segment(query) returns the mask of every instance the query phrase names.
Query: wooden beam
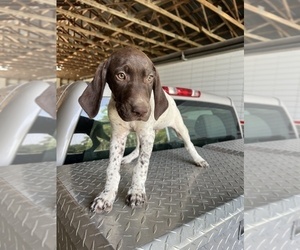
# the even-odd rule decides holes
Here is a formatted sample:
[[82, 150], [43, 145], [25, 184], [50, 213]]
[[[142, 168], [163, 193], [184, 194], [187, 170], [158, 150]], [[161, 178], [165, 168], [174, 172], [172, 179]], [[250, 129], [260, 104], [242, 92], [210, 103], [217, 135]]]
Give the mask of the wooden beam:
[[226, 0], [222, 0], [222, 2], [230, 13], [235, 19], [236, 21], [238, 18], [238, 14], [236, 15], [237, 14], [233, 12], [227, 3]]
[[274, 21], [266, 18], [264, 16], [263, 19], [265, 19], [267, 23], [274, 27], [275, 31], [277, 31], [278, 35], [281, 37], [289, 37], [291, 36], [288, 32], [284, 30], [284, 27], [280, 27], [280, 25]]
[[192, 29], [199, 32], [201, 31], [200, 28], [188, 22], [173, 14], [165, 10], [154, 4], [149, 1], [141, 0], [134, 0], [134, 1], [139, 3], [161, 14], [168, 17], [173, 20], [178, 22], [183, 25]]
[[188, 39], [181, 36], [168, 31], [160, 28], [148, 23], [138, 19], [134, 18], [131, 14], [127, 13], [120, 12], [114, 9], [108, 7], [104, 5], [100, 4], [93, 0], [78, 0], [78, 1], [96, 8], [100, 10], [104, 11], [116, 16], [132, 22], [137, 24], [148, 28], [157, 32], [162, 33], [173, 38], [175, 38], [190, 44], [194, 46], [201, 46], [201, 44], [198, 44]]
[[209, 30], [211, 30], [210, 25], [208, 20], [206, 11], [203, 5], [201, 5], [202, 10], [206, 23], [207, 26]]
[[234, 7], [236, 15], [238, 21], [240, 22], [240, 20], [237, 6], [236, 1], [237, 0], [233, 0]]
[[37, 2], [41, 4], [44, 4], [54, 6], [56, 7], [56, 1], [54, 0], [32, 0], [33, 2]]
[[210, 9], [225, 19], [238, 27], [243, 30], [244, 30], [244, 25], [233, 18], [226, 13], [221, 10], [217, 7], [205, 0], [197, 0], [198, 2], [202, 4], [206, 7]]
[[[87, 35], [96, 37], [100, 38], [104, 40], [109, 40], [117, 44], [121, 44], [125, 46], [128, 46], [133, 45], [126, 42], [122, 41], [118, 39], [113, 38], [100, 34], [99, 32], [89, 31], [85, 29], [77, 27], [71, 26], [64, 24], [60, 23], [59, 26], [65, 29], [69, 29], [75, 31], [86, 34]], [[161, 53], [154, 50], [150, 50], [152, 54], [161, 55]], [[145, 48], [134, 45], [137, 47], [142, 50], [146, 50]]]
[[238, 37], [238, 35], [230, 23], [225, 19], [221, 17], [221, 18], [225, 24], [229, 29], [233, 35], [233, 37]]
[[[81, 53], [86, 53], [84, 51], [86, 51], [87, 52], [91, 52], [95, 55], [96, 54], [100, 54], [105, 56], [108, 54], [100, 50], [95, 49], [85, 46], [84, 46], [80, 44], [73, 43], [71, 44], [66, 42], [60, 41], [58, 39], [57, 44], [59, 45], [63, 45], [71, 49], [71, 50], [75, 50], [72, 52]], [[83, 51], [81, 51], [74, 49], [72, 49], [72, 47], [75, 48], [85, 50]], [[59, 47], [57, 47], [57, 49], [62, 49]]]
[[293, 21], [293, 19], [289, 5], [286, 0], [283, 0], [283, 4], [286, 10], [288, 16], [291, 21]]
[[215, 34], [208, 30], [203, 27], [201, 27], [201, 30], [207, 35], [219, 41], [224, 41], [227, 40]]
[[244, 3], [244, 8], [250, 11], [267, 18], [268, 19], [270, 19], [274, 21], [282, 24], [295, 29], [298, 30], [300, 30], [300, 25], [297, 24], [293, 22], [287, 20], [276, 15], [266, 11], [262, 9], [251, 5], [247, 3]]
[[287, 18], [286, 14], [279, 9], [277, 5], [276, 7], [276, 4], [272, 3], [272, 0], [271, 1], [269, 0], [264, 0], [267, 4], [273, 8], [279, 15], [282, 15], [280, 16], [284, 18], [288, 19]]
[[54, 17], [48, 17], [36, 14], [29, 13], [17, 10], [10, 9], [8, 8], [4, 8], [0, 7], [0, 12], [7, 14], [13, 15], [15, 16], [19, 19], [20, 17], [24, 18], [35, 19], [33, 20], [38, 20], [51, 23], [56, 23], [56, 18]]
[[[10, 28], [24, 30], [34, 33], [39, 33], [47, 35], [50, 35], [55, 37], [55, 30], [49, 30], [41, 28], [28, 26], [15, 24], [10, 23], [6, 23], [5, 22], [4, 27], [8, 27]], [[44, 39], [41, 40], [44, 41]], [[2, 26], [1, 24], [0, 26]]]
[[57, 11], [58, 13], [63, 14], [66, 16], [84, 21], [91, 24], [99, 26], [102, 28], [104, 28], [123, 34], [133, 37], [140, 40], [154, 44], [176, 51], [180, 51], [179, 49], [173, 46], [148, 38], [126, 30], [124, 29], [118, 28], [112, 25], [113, 24], [108, 24], [80, 15], [73, 12], [58, 8]]
[[251, 38], [256, 40], [264, 42], [269, 41], [270, 41], [270, 39], [257, 35], [246, 32], [244, 33], [245, 37]]

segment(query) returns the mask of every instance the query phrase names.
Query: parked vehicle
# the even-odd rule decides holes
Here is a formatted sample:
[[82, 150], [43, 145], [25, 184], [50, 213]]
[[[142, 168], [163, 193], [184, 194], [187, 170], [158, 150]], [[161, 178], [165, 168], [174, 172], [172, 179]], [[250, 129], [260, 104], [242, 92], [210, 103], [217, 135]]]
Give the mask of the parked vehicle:
[[[58, 121], [57, 161], [58, 165], [108, 158], [111, 130], [107, 114], [107, 107], [110, 97], [110, 91], [108, 87], [105, 90], [98, 115], [93, 119], [89, 119], [87, 115], [78, 103], [78, 98], [86, 87], [86, 83], [82, 81], [78, 81], [66, 88], [59, 99], [60, 107], [58, 111]], [[191, 139], [195, 146], [203, 146], [209, 143], [212, 143], [242, 138], [242, 132], [234, 105], [231, 99], [227, 97], [223, 97], [185, 88], [163, 87], [166, 92], [174, 98], [190, 134]], [[157, 132], [153, 150], [155, 151], [169, 149], [180, 148], [184, 146], [183, 143], [172, 129], [166, 128]], [[136, 147], [136, 140], [135, 133], [131, 133], [128, 137], [125, 153], [126, 155]]]
[[244, 118], [245, 122], [244, 127], [245, 143], [260, 142], [266, 141], [283, 140], [297, 138], [299, 138], [298, 132], [296, 127], [291, 117], [282, 101], [280, 99], [273, 97], [263, 97], [251, 95], [244, 95]]
[[[34, 81], [1, 89], [0, 94], [1, 98], [0, 103], [0, 118], [1, 122], [0, 131], [0, 166], [5, 166], [13, 164], [19, 164], [39, 162], [50, 161], [55, 161], [55, 153], [56, 143], [55, 138], [56, 122], [53, 116], [55, 116], [54, 111], [49, 113], [55, 103], [50, 101], [55, 100], [54, 91], [48, 91], [56, 89], [54, 83], [50, 83], [42, 81]], [[49, 93], [52, 94], [54, 95], [49, 97]], [[47, 105], [48, 101], [52, 102]]]

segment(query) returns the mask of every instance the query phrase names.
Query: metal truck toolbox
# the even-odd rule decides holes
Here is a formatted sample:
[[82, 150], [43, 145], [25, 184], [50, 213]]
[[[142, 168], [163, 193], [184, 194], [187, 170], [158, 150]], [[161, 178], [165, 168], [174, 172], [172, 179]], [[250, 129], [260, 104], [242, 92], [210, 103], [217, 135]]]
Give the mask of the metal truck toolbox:
[[55, 162], [50, 163], [44, 163], [17, 165], [0, 168], [0, 193], [1, 211], [0, 216], [1, 230], [0, 249], [6, 249], [56, 249], [56, 221], [55, 206], [56, 188], [55, 184], [56, 170]]
[[237, 140], [232, 140], [223, 142], [208, 144], [202, 148], [214, 150], [226, 153], [239, 155], [242, 156], [244, 155], [244, 139], [235, 139]]
[[258, 143], [245, 145], [245, 243], [245, 249], [300, 249], [300, 187], [299, 183], [300, 169], [300, 157], [295, 147], [299, 144], [299, 140], [289, 140], [276, 142]]
[[273, 141], [261, 143], [257, 143], [247, 144], [247, 150], [257, 151], [261, 151], [266, 152], [283, 155], [292, 155], [300, 157], [300, 139], [288, 139], [290, 140]]
[[117, 199], [111, 212], [100, 214], [93, 214], [89, 212], [88, 208], [93, 199], [102, 189], [105, 183], [106, 169], [108, 161], [104, 160], [66, 165], [58, 167], [58, 193], [57, 197], [58, 209], [58, 249], [212, 249], [224, 249], [243, 249], [242, 223], [243, 211], [243, 157], [198, 148], [199, 153], [208, 161], [211, 167], [206, 169], [194, 166], [185, 149], [177, 149], [153, 152], [151, 157], [146, 188], [148, 201], [143, 208], [132, 209], [124, 204], [125, 197], [131, 182], [133, 163], [121, 167], [121, 178]]

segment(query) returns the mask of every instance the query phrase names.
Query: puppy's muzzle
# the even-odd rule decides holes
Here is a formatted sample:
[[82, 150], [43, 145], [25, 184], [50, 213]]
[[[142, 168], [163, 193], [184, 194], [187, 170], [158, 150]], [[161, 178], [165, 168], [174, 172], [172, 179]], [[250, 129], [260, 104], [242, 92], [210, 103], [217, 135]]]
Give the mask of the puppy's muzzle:
[[121, 105], [118, 108], [118, 112], [120, 116], [123, 120], [127, 122], [134, 121], [147, 121], [149, 118], [151, 111], [151, 110], [150, 106], [145, 103], [133, 103], [135, 104]]
[[131, 112], [133, 115], [134, 116], [138, 118], [142, 118], [147, 117], [148, 119], [147, 115], [149, 112], [149, 107], [145, 105], [140, 105], [136, 104], [138, 105], [132, 105], [131, 108]]

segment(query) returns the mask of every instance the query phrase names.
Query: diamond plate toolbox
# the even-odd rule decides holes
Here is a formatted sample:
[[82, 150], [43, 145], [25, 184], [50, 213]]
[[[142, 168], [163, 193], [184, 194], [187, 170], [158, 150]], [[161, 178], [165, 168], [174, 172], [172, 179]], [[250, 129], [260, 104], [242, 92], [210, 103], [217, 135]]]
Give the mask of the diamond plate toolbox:
[[41, 163], [18, 165], [14, 165], [5, 167], [1, 167], [0, 174], [0, 200], [1, 204], [0, 221], [1, 226], [0, 239], [0, 249], [20, 249], [25, 250], [38, 249], [52, 250], [56, 249], [56, 209], [55, 205], [56, 197], [56, 188], [55, 184], [56, 172], [56, 162], [45, 162]]
[[244, 154], [244, 139], [238, 139], [236, 140], [232, 140], [223, 142], [208, 144], [203, 147], [204, 148], [226, 153], [238, 155], [243, 156]]
[[91, 214], [88, 208], [94, 197], [103, 189], [108, 161], [104, 160], [62, 166], [58, 168], [57, 201], [58, 249], [212, 249], [243, 249], [242, 221], [243, 217], [243, 157], [236, 155], [225, 154], [221, 152], [197, 148], [198, 152], [209, 162], [210, 168], [204, 169], [195, 166], [185, 149], [176, 149], [156, 152], [152, 153], [146, 186], [147, 202], [143, 208], [132, 209], [125, 205], [125, 198], [131, 182], [133, 163], [121, 167], [121, 178], [117, 199], [111, 212], [100, 214]]
[[245, 237], [244, 241], [245, 249], [290, 249], [288, 250], [300, 249], [300, 186], [299, 182], [300, 172], [300, 151], [299, 151], [300, 140], [289, 140], [285, 141], [278, 141], [262, 143], [245, 144]]

